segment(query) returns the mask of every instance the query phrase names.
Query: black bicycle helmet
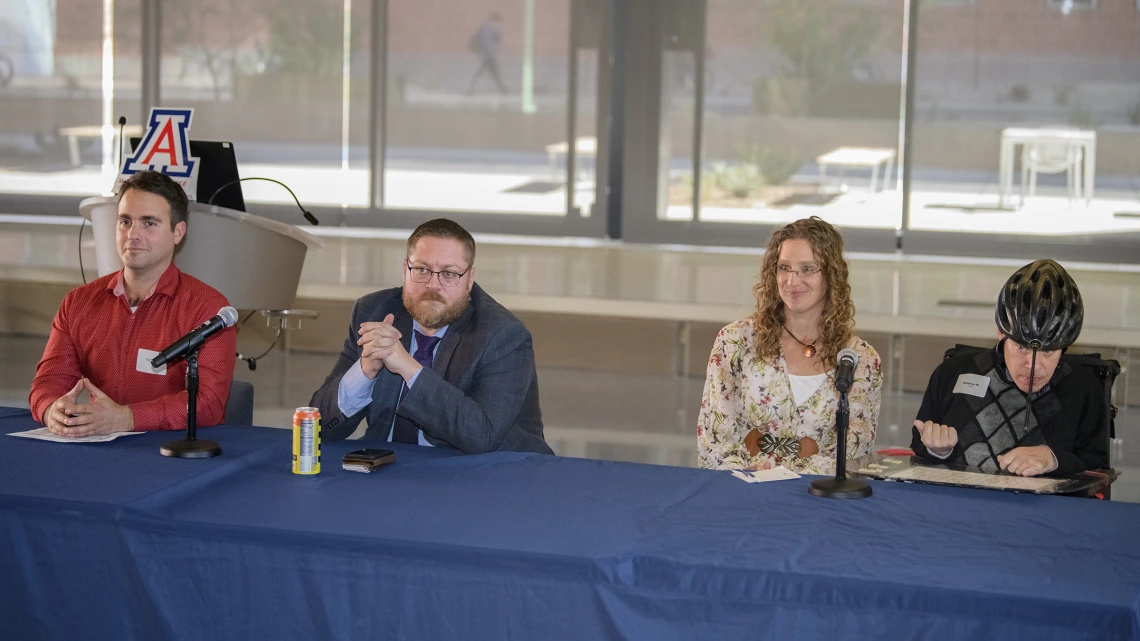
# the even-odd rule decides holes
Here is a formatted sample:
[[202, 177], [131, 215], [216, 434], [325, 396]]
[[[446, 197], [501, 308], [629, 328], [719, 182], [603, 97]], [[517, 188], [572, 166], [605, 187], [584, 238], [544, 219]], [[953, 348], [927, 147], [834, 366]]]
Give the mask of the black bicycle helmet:
[[1007, 280], [998, 297], [995, 316], [998, 329], [1018, 344], [1044, 351], [1052, 351], [1067, 348], [1077, 340], [1083, 324], [1083, 303], [1077, 284], [1057, 262], [1043, 258], [1020, 268]]

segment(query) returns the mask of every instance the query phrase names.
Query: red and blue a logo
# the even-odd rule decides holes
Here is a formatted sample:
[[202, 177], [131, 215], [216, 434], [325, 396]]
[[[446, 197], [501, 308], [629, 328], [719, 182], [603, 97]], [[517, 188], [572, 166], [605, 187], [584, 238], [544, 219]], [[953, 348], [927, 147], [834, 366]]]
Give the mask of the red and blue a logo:
[[129, 175], [146, 170], [158, 171], [174, 178], [192, 178], [198, 159], [190, 158], [188, 132], [191, 127], [193, 108], [155, 108], [151, 110], [148, 126], [144, 136], [138, 147], [126, 161], [122, 169], [123, 175]]

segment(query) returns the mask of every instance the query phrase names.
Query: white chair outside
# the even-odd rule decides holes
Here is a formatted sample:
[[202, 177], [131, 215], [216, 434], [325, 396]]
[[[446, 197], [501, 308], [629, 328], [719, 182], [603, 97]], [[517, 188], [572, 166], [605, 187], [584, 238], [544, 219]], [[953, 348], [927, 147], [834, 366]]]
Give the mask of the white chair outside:
[[[558, 184], [562, 183], [558, 168], [559, 164], [557, 161], [559, 157], [568, 156], [569, 150], [569, 144], [566, 140], [545, 146], [545, 150], [548, 155], [552, 178], [552, 182]], [[597, 137], [578, 137], [575, 142], [575, 153], [579, 161], [585, 158], [593, 158], [596, 164], [597, 148]], [[576, 182], [584, 179], [585, 171], [575, 171], [575, 178]]]
[[1030, 198], [1036, 195], [1037, 173], [1054, 174], [1065, 172], [1067, 177], [1067, 191], [1070, 202], [1074, 197], [1080, 199], [1084, 192], [1082, 165], [1084, 154], [1082, 146], [1070, 142], [1057, 140], [1051, 141], [1032, 142], [1024, 145], [1022, 154], [1021, 203], [1024, 204], [1025, 194], [1025, 187], [1028, 181]]

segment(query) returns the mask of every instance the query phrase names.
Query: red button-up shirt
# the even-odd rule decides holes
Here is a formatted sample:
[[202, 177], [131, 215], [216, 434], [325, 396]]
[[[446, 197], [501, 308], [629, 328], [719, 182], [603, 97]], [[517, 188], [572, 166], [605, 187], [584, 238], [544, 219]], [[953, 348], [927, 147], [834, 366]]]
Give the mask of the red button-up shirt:
[[[105, 276], [68, 293], [54, 318], [50, 337], [32, 384], [29, 400], [34, 417], [41, 421], [46, 408], [73, 388], [78, 380], [85, 376], [117, 404], [131, 406], [135, 430], [184, 430], [187, 421], [186, 360], [168, 364], [164, 375], [139, 370], [139, 350], [159, 351], [210, 319], [228, 304], [224, 296], [210, 286], [178, 270], [172, 263], [160, 278], [151, 294], [132, 311], [121, 283], [122, 271]], [[200, 427], [221, 424], [235, 365], [236, 328], [227, 328], [211, 337], [199, 351], [199, 387], [196, 419]]]

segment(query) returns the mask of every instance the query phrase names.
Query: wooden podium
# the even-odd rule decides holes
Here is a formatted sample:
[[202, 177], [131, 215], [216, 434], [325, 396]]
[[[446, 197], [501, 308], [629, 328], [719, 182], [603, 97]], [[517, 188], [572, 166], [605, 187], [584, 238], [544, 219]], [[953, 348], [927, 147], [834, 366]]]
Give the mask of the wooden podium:
[[[307, 250], [324, 248], [322, 240], [294, 226], [232, 209], [191, 202], [187, 225], [187, 233], [176, 250], [175, 263], [180, 270], [212, 286], [224, 295], [234, 308], [247, 310], [282, 310], [292, 308]], [[95, 238], [97, 270], [100, 276], [123, 269], [116, 245], [117, 201], [115, 197], [98, 196], [85, 199], [80, 204], [80, 214], [91, 222]]]

